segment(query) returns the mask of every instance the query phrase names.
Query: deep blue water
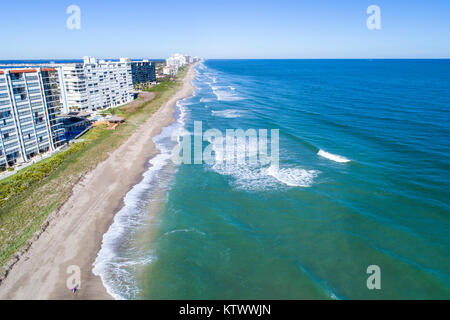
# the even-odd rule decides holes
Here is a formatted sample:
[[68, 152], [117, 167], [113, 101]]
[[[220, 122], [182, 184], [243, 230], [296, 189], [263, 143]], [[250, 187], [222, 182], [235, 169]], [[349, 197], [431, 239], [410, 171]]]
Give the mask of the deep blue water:
[[[182, 124], [188, 131], [193, 132], [193, 121], [202, 121], [203, 129], [279, 129], [280, 161], [278, 170], [252, 165], [164, 165], [166, 176], [155, 181], [165, 181], [164, 195], [156, 201], [144, 191], [139, 209], [130, 209], [128, 213], [143, 216], [126, 246], [117, 234], [115, 254], [130, 263], [104, 269], [110, 276], [106, 283], [116, 295], [127, 298], [218, 299], [375, 298], [450, 298], [450, 60], [208, 60], [198, 66], [195, 96], [178, 105], [185, 115]], [[368, 290], [366, 268], [375, 264], [381, 269], [381, 290]], [[156, 218], [148, 218], [154, 208], [158, 206]], [[114, 277], [118, 270], [127, 276]], [[130, 250], [140, 254], [128, 256]]]

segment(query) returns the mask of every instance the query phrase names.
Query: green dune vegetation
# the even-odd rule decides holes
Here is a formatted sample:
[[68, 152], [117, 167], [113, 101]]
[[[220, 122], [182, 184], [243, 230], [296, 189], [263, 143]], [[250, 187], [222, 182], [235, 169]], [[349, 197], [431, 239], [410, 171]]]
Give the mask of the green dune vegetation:
[[174, 94], [181, 85], [187, 69], [181, 69], [174, 81], [161, 83], [147, 90], [155, 93], [155, 97], [149, 101], [144, 101], [136, 107], [127, 109], [127, 105], [109, 110], [109, 113], [123, 117], [127, 120], [114, 130], [108, 130], [107, 125], [96, 126], [81, 137], [79, 142], [74, 143], [64, 150], [48, 158], [26, 168], [11, 176], [0, 181], [0, 267], [4, 266], [14, 254], [27, 244], [28, 240], [37, 232], [50, 214], [58, 210], [68, 198], [74, 185], [86, 174], [98, 164], [107, 158], [110, 153], [117, 148], [147, 119], [165, 102]]

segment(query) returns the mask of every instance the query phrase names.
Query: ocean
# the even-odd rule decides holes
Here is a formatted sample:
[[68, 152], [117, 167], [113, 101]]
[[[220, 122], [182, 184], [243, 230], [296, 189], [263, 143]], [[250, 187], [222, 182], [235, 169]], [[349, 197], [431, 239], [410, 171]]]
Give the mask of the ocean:
[[[176, 121], [155, 138], [160, 154], [150, 160], [151, 166], [124, 199], [125, 205], [116, 215], [114, 223], [104, 237], [93, 271], [100, 276], [108, 291], [118, 299], [450, 299], [450, 60], [207, 60], [197, 65], [194, 96], [177, 103]], [[194, 121], [202, 121], [203, 131], [214, 128], [223, 132], [227, 129], [279, 129], [279, 163], [277, 167], [254, 164], [174, 164], [171, 159], [171, 151], [194, 130]], [[378, 266], [378, 287], [369, 289], [370, 266]]]

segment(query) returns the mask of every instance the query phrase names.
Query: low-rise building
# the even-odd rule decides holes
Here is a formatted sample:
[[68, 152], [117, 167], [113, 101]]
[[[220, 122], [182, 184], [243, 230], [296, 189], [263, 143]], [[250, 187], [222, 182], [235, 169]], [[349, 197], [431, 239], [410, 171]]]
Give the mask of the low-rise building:
[[82, 112], [69, 112], [69, 113], [61, 115], [62, 120], [62, 124], [65, 130], [65, 137], [66, 141], [72, 140], [84, 132], [91, 127], [91, 121], [88, 117], [92, 116], [88, 113]]

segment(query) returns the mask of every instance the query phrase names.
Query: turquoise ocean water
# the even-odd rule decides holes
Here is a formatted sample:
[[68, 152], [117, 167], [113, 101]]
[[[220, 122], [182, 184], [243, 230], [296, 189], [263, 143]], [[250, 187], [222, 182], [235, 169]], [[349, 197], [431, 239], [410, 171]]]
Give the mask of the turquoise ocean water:
[[[154, 139], [162, 152], [150, 161], [152, 165], [144, 175], [143, 180], [126, 195], [124, 208], [116, 215], [114, 223], [104, 238], [93, 272], [100, 275], [109, 292], [117, 298], [134, 299], [386, 299], [450, 298], [450, 60], [207, 60], [198, 65], [194, 96], [177, 103], [176, 122]], [[202, 121], [203, 129], [279, 129], [279, 170], [257, 165], [174, 165], [170, 159], [170, 151], [179, 143], [170, 136], [193, 132], [193, 121]], [[375, 264], [381, 269], [381, 290], [368, 290], [366, 268]]]

